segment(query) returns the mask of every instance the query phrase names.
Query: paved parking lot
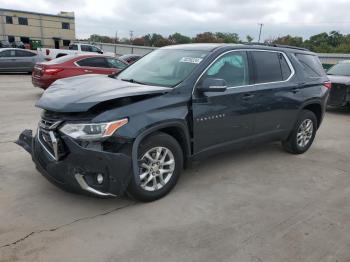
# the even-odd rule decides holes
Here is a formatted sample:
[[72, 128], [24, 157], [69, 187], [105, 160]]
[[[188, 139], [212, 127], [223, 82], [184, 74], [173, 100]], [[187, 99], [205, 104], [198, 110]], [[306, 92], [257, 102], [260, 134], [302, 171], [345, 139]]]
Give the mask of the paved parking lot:
[[96, 199], [64, 192], [47, 182], [35, 169], [29, 155], [13, 142], [24, 128], [35, 128], [41, 112], [33, 106], [43, 91], [32, 87], [29, 75], [0, 75], [0, 261], [168, 261], [212, 261], [267, 262], [281, 261], [286, 262], [324, 262], [329, 261], [350, 262], [350, 112], [335, 110], [328, 112], [311, 150], [304, 155], [296, 156], [285, 153], [277, 143], [239, 152], [234, 152], [213, 157], [185, 171], [176, 188], [165, 198], [152, 203], [143, 204], [124, 199]]

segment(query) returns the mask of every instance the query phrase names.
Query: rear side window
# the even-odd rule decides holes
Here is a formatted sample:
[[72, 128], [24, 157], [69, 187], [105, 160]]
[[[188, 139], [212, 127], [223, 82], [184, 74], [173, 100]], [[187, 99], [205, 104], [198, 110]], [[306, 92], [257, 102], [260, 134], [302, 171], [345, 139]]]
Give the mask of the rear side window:
[[77, 62], [78, 65], [84, 67], [92, 67], [105, 68], [109, 68], [109, 65], [107, 61], [104, 57], [91, 57], [93, 58], [89, 58], [83, 59]]
[[88, 52], [92, 52], [92, 50], [91, 46], [87, 45], [81, 45], [81, 51]]
[[314, 55], [304, 54], [295, 54], [295, 55], [298, 60], [302, 65], [305, 73], [310, 77], [322, 77], [326, 75], [326, 73], [322, 66], [321, 62], [320, 62], [318, 57]]
[[34, 53], [22, 50], [15, 50], [15, 56], [18, 57], [32, 57], [37, 55]]

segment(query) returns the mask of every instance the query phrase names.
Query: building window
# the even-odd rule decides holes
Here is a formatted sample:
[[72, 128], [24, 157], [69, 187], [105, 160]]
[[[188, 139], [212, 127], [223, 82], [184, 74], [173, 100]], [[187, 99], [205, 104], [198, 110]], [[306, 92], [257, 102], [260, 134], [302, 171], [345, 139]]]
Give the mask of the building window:
[[6, 16], [6, 24], [13, 24], [13, 20], [12, 16]]
[[18, 21], [19, 25], [28, 25], [28, 19], [24, 17], [18, 17]]
[[70, 40], [63, 40], [63, 46], [69, 46], [70, 44]]
[[15, 37], [13, 36], [8, 36], [8, 41], [11, 43], [15, 42]]
[[20, 41], [24, 43], [25, 44], [29, 44], [30, 42], [30, 38], [28, 37], [20, 37]]
[[70, 27], [70, 24], [65, 22], [62, 22], [62, 29], [68, 29], [69, 31]]

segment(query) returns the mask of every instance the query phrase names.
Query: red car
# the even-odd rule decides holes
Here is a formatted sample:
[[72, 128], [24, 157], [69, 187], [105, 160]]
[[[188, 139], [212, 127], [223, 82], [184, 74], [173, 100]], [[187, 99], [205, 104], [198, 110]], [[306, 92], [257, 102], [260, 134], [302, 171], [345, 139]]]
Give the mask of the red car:
[[104, 74], [108, 75], [111, 74], [116, 73], [128, 66], [127, 63], [119, 59], [113, 57], [95, 54], [84, 54], [80, 55], [67, 55], [47, 62], [37, 63], [34, 68], [32, 75], [32, 82], [34, 86], [39, 87], [43, 89], [47, 89], [53, 82], [59, 79], [80, 75], [87, 74]]

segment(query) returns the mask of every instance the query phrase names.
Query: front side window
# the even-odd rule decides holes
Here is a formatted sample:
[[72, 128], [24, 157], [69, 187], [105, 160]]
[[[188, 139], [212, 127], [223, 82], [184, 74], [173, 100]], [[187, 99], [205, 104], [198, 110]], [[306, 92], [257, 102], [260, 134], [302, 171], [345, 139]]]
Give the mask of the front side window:
[[11, 16], [6, 16], [6, 24], [13, 24], [13, 17]]
[[98, 48], [94, 46], [92, 46], [90, 47], [92, 52], [101, 53], [101, 50]]
[[186, 79], [208, 54], [208, 51], [192, 50], [162, 49], [160, 49], [152, 52], [127, 68], [118, 75], [117, 78], [126, 81], [133, 81], [145, 84], [152, 85], [170, 87], [174, 87]]
[[93, 57], [89, 58], [86, 58], [81, 60], [77, 62], [78, 65], [84, 67], [90, 67], [105, 68], [109, 68], [109, 66], [106, 59], [103, 57]]
[[286, 80], [290, 77], [291, 73], [289, 66], [282, 53], [277, 52], [259, 51], [251, 51], [255, 68], [255, 84], [266, 83], [277, 82]]
[[18, 21], [19, 25], [28, 25], [28, 19], [24, 17], [18, 17]]
[[75, 44], [71, 45], [69, 47], [70, 50], [78, 50], [78, 46]]
[[226, 54], [221, 57], [215, 62], [209, 68], [202, 77], [202, 82], [206, 78], [222, 79], [226, 81], [227, 86], [231, 87], [247, 85], [249, 84], [249, 73], [247, 56], [246, 52], [238, 52], [234, 51], [236, 52], [231, 52]]
[[117, 59], [111, 58], [107, 58], [108, 63], [111, 68], [124, 69], [127, 65], [119, 60]]

